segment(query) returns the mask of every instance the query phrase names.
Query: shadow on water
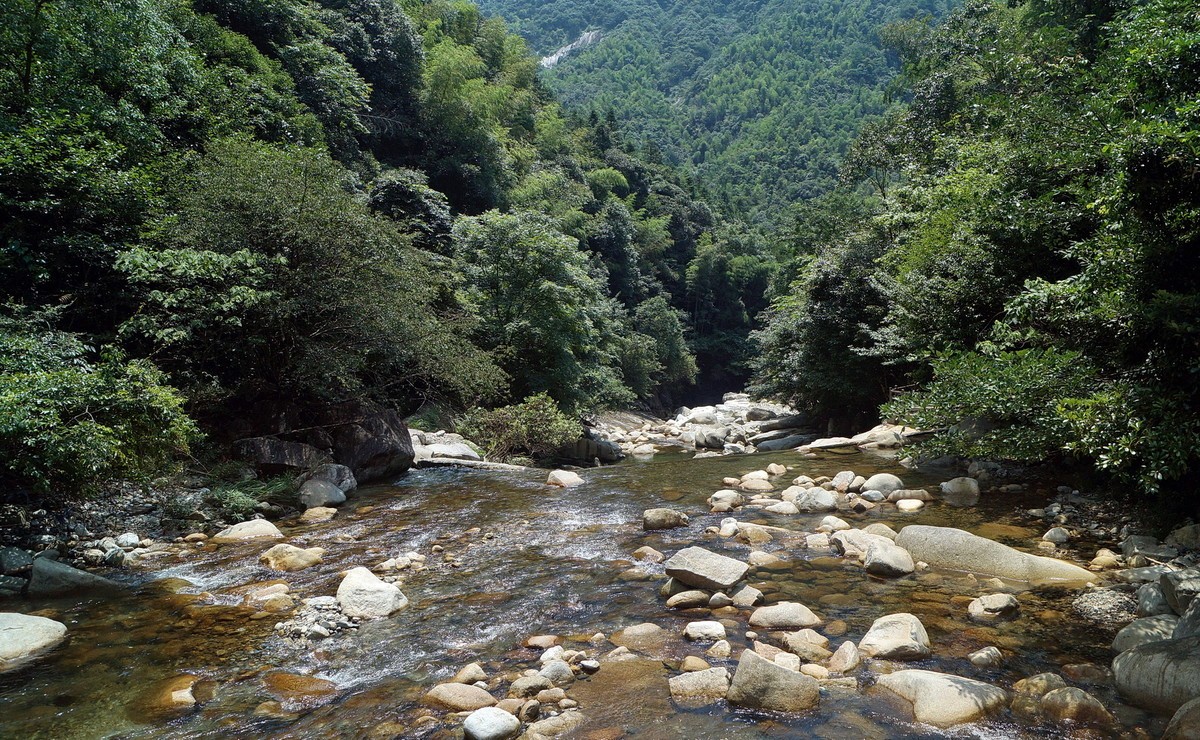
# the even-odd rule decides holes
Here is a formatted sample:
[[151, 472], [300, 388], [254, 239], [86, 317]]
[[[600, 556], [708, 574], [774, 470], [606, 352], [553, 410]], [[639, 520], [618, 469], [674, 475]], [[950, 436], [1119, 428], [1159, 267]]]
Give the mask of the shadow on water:
[[[381, 736], [451, 737], [453, 724], [412, 729], [423, 691], [470, 661], [482, 661], [489, 674], [529, 667], [537, 654], [519, 647], [529, 634], [554, 633], [579, 639], [651, 620], [675, 635], [700, 612], [670, 612], [658, 595], [662, 566], [641, 567], [653, 578], [636, 580], [630, 553], [645, 544], [667, 553], [694, 543], [745, 559], [749, 546], [702, 532], [725, 516], [708, 514], [705, 500], [726, 477], [778, 462], [793, 468], [786, 476], [897, 472], [912, 486], [934, 486], [939, 480], [902, 470], [887, 458], [864, 454], [803, 459], [792, 452], [698, 460], [677, 457], [589, 470], [583, 487], [561, 489], [544, 486], [545, 471], [491, 472], [444, 468], [411, 472], [394, 485], [361, 490], [328, 524], [282, 526], [291, 544], [328, 550], [321, 565], [295, 573], [277, 574], [258, 564], [262, 543], [181, 548], [145, 566], [123, 573], [135, 595], [110, 601], [24, 602], [18, 608], [62, 620], [70, 627], [70, 642], [36, 665], [0, 678], [0, 737], [344, 737]], [[936, 656], [912, 665], [985, 680], [1006, 687], [1023, 677], [1074, 663], [1108, 664], [1110, 635], [1070, 615], [1069, 595], [1050, 591], [1024, 594], [1018, 620], [986, 627], [966, 621], [966, 601], [994, 589], [963, 573], [926, 573], [888, 582], [869, 577], [855, 564], [797, 548], [790, 540], [761, 547], [787, 557], [784, 567], [752, 573], [749, 580], [772, 600], [800, 600], [845, 633], [832, 641], [858, 640], [876, 617], [901, 610], [919, 615], [929, 632]], [[913, 723], [905, 707], [861, 678], [859, 690], [829, 689], [815, 712], [792, 716], [753, 713], [721, 706], [691, 710], [674, 707], [667, 691], [668, 664], [698, 650], [673, 637], [647, 660], [608, 664], [596, 675], [569, 688], [590, 720], [580, 733], [613, 728], [637, 738], [743, 738], [1048, 737], [1052, 731], [1020, 724], [1007, 715], [944, 734]], [[402, 587], [412, 601], [407, 610], [304, 649], [273, 634], [278, 616], [252, 620], [254, 610], [239, 605], [245, 584], [284, 579], [297, 597], [334, 594], [344, 569], [378, 563], [411, 550], [429, 556], [427, 569], [407, 575]], [[854, 525], [923, 523], [960, 527], [1029, 549], [1039, 533], [1024, 527], [1016, 512], [1046, 502], [1050, 493], [1037, 490], [1018, 495], [986, 496], [976, 508], [956, 508], [936, 503], [906, 516], [886, 506], [864, 515], [840, 514]], [[262, 714], [264, 672], [276, 670], [313, 674], [337, 684], [338, 700], [306, 712]], [[172, 719], [145, 715], [142, 697], [158, 682], [185, 671], [212, 680], [216, 693], [195, 712]], [[663, 505], [684, 510], [693, 518], [687, 529], [649, 533], [641, 531], [641, 511]], [[812, 532], [822, 515], [779, 516], [744, 510], [736, 518]], [[986, 645], [998, 645], [1009, 658], [1000, 669], [976, 669], [965, 656]], [[1107, 706], [1118, 706], [1110, 687], [1089, 687]], [[735, 655], [745, 646], [744, 627], [730, 631]], [[1137, 711], [1122, 709], [1124, 720], [1146, 722]]]

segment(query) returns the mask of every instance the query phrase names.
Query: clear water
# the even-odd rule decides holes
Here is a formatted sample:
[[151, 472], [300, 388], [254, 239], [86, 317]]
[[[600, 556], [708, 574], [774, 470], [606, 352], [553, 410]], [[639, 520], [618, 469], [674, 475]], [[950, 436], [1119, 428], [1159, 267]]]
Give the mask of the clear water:
[[[553, 633], [580, 640], [649, 620], [676, 634], [699, 614], [667, 610], [657, 591], [663, 577], [630, 581], [631, 552], [647, 544], [668, 554], [692, 543], [745, 559], [749, 546], [702, 532], [726, 515], [708, 515], [705, 500], [724, 478], [778, 462], [793, 468], [786, 476], [895, 471], [911, 486], [936, 484], [877, 456], [862, 453], [802, 460], [795, 452], [696, 460], [676, 456], [584, 472], [588, 484], [571, 490], [544, 486], [545, 471], [498, 472], [444, 469], [412, 471], [395, 485], [362, 490], [328, 524], [282, 527], [290, 544], [328, 549], [321, 566], [282, 576], [297, 597], [334, 594], [342, 571], [415, 549], [429, 557], [427, 570], [408, 576], [402, 587], [412, 604], [395, 615], [304, 649], [273, 635], [274, 618], [252, 621], [238, 594], [246, 584], [281, 578], [256, 562], [266, 544], [180, 547], [178, 552], [117, 575], [134, 587], [130, 597], [116, 600], [21, 602], [15, 608], [63, 620], [70, 628], [70, 642], [34, 666], [0, 677], [0, 738], [461, 737], [457, 722], [421, 723], [420, 695], [467, 663], [480, 660], [490, 675], [532, 667], [538, 654], [519, 646], [531, 634]], [[750, 580], [773, 600], [800, 600], [826, 620], [846, 622], [845, 639], [859, 639], [876, 617], [903, 610], [920, 615], [931, 637], [935, 656], [914, 666], [978, 678], [1006, 687], [1026, 676], [1074, 663], [1109, 664], [1112, 635], [1071, 615], [1068, 593], [1024, 593], [1020, 619], [992, 627], [966, 621], [966, 600], [993, 590], [960, 573], [930, 573], [889, 582], [867, 577], [857, 565], [776, 542], [761, 547], [791, 559], [785, 570], [752, 573]], [[1119, 715], [1123, 727], [1089, 734], [1023, 723], [1008, 714], [945, 733], [914, 724], [903, 704], [861, 679], [859, 691], [829, 690], [817, 710], [799, 715], [765, 714], [719, 706], [687, 711], [672, 704], [667, 690], [668, 664], [699, 651], [674, 636], [644, 660], [607, 664], [599, 673], [568, 688], [589, 720], [572, 736], [651, 738], [1143, 737], [1161, 728], [1163, 721], [1122, 705], [1108, 685], [1086, 687]], [[1016, 512], [1046, 502], [1050, 493], [1035, 491], [1016, 495], [987, 494], [978, 507], [956, 508], [936, 503], [913, 515], [884, 512], [841, 516], [860, 528], [874, 521], [956, 526], [1031, 549], [1039, 532], [1024, 528]], [[322, 707], [281, 717], [254, 713], [267, 698], [262, 676], [276, 670], [313, 674], [337, 683], [338, 699]], [[161, 680], [186, 672], [211, 680], [214, 696], [193, 713], [167, 720], [145, 715], [140, 699]], [[693, 519], [687, 529], [647, 533], [639, 527], [643, 509], [666, 505], [685, 510]], [[777, 516], [744, 510], [736, 518], [807, 532], [816, 527], [822, 515]], [[978, 670], [965, 655], [990, 643], [1002, 647], [1009, 659], [1000, 669]], [[735, 657], [745, 645], [744, 628], [729, 630]], [[436, 543], [462, 564], [453, 568], [430, 550]]]

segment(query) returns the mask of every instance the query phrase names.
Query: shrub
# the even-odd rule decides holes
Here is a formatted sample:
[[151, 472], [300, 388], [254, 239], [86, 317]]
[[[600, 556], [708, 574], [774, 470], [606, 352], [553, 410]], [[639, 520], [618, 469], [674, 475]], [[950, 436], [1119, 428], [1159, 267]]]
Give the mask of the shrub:
[[487, 458], [509, 460], [519, 453], [525, 453], [533, 457], [545, 457], [580, 436], [580, 423], [565, 415], [552, 398], [543, 392], [524, 399], [522, 403], [490, 410], [476, 408], [458, 422], [458, 431], [484, 448]]
[[31, 317], [0, 314], [0, 475], [43, 495], [52, 494], [67, 496], [94, 491], [103, 482], [117, 478], [145, 479], [160, 472], [177, 456], [187, 452], [188, 445], [199, 433], [183, 409], [183, 398], [164, 382], [164, 375], [148, 361], [125, 361], [116, 351], [108, 350], [95, 362], [92, 351], [77, 336], [47, 328], [48, 314]]

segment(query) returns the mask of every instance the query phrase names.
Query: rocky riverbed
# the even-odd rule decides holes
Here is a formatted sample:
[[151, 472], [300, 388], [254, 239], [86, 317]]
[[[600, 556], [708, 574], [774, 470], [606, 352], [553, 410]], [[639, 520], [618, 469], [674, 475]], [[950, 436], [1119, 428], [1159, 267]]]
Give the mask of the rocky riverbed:
[[272, 523], [261, 520], [168, 542], [113, 538], [121, 552], [145, 551], [116, 567], [100, 562], [87, 573], [18, 551], [4, 551], [5, 576], [43, 584], [0, 602], [1, 617], [0, 735], [18, 737], [197, 737], [215, 734], [323, 737], [878, 737], [1192, 737], [1200, 663], [1200, 571], [1193, 570], [1200, 529], [1183, 527], [1164, 542], [1140, 535], [1132, 515], [1066, 487], [990, 480], [987, 467], [974, 466], [975, 477], [912, 471], [856, 445], [694, 460], [677, 455], [583, 471], [432, 469], [412, 471], [393, 485], [364, 487], [342, 501]]

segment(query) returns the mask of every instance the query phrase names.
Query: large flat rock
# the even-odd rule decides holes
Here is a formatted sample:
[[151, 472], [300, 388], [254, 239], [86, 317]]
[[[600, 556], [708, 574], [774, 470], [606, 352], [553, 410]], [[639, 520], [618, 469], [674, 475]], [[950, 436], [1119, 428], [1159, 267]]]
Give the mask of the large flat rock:
[[878, 685], [893, 692], [912, 703], [915, 720], [942, 728], [947, 728], [974, 721], [1007, 705], [1008, 696], [1005, 691], [989, 684], [971, 679], [925, 670], [903, 670], [878, 677]]
[[47, 618], [16, 613], [0, 613], [0, 672], [12, 670], [23, 665], [62, 642], [66, 638], [67, 627], [61, 623]]
[[698, 588], [713, 590], [727, 590], [743, 578], [750, 567], [741, 561], [715, 553], [700, 547], [693, 546], [681, 550], [664, 563], [666, 574], [685, 584]]
[[44, 557], [35, 559], [28, 588], [28, 594], [33, 597], [50, 597], [73, 596], [83, 593], [95, 594], [117, 592], [122, 588], [120, 584], [105, 578]]
[[895, 543], [909, 552], [915, 560], [923, 561], [934, 567], [971, 572], [1042, 585], [1081, 586], [1096, 579], [1094, 574], [1078, 566], [1060, 560], [1028, 554], [994, 541], [958, 529], [923, 525], [909, 525], [900, 530]]

